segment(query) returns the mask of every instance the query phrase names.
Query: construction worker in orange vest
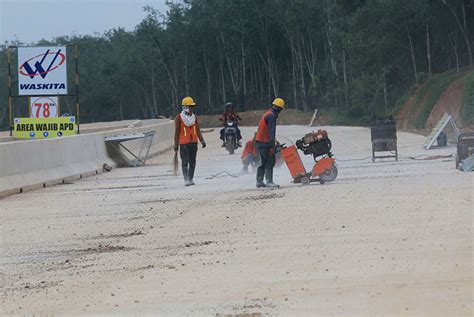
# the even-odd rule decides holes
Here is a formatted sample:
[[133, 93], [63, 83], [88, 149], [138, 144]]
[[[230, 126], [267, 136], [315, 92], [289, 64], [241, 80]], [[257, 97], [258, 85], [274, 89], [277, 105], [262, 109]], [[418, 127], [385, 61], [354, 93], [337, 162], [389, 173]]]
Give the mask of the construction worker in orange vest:
[[[275, 165], [276, 130], [276, 124], [279, 113], [285, 108], [285, 101], [280, 98], [276, 98], [272, 103], [271, 107], [262, 117], [259, 122], [256, 138], [257, 151], [261, 159], [261, 164], [258, 168], [256, 178], [256, 187], [259, 188], [263, 187], [276, 188], [280, 187], [273, 182], [273, 168]], [[266, 183], [262, 182], [265, 176]]]
[[175, 121], [174, 151], [177, 152], [179, 147], [182, 166], [182, 170], [185, 182], [185, 186], [190, 186], [195, 184], [193, 180], [196, 163], [196, 159], [198, 147], [198, 139], [204, 149], [206, 147], [206, 143], [201, 133], [197, 117], [191, 110], [197, 105], [192, 98], [188, 96], [182, 99], [182, 112], [176, 116]]

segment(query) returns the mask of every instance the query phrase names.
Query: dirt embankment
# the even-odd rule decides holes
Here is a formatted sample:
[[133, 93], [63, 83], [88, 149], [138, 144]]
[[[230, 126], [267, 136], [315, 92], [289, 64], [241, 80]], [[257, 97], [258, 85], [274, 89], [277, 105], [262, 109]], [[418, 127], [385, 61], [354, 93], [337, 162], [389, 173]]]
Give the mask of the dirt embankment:
[[454, 118], [456, 122], [462, 123], [460, 116], [460, 111], [461, 107], [463, 90], [464, 84], [464, 77], [462, 77], [452, 83], [443, 93], [434, 106], [425, 124], [426, 129], [431, 129], [435, 127], [444, 114], [446, 112], [450, 113]]
[[[461, 114], [461, 110], [465, 79], [469, 72], [466, 72], [451, 82], [441, 94], [434, 104], [424, 124], [424, 128], [427, 132], [431, 131], [446, 112], [451, 114], [454, 118], [458, 126], [464, 130], [468, 130], [474, 128], [468, 126], [462, 119]], [[435, 92], [430, 89], [427, 83], [415, 89], [413, 93], [403, 104], [397, 116], [399, 119], [397, 128], [411, 131], [416, 129], [416, 122], [420, 120], [419, 116], [421, 115], [426, 104]]]
[[[293, 109], [285, 109], [280, 115], [278, 119], [278, 125], [308, 125], [311, 121], [314, 112], [306, 112], [300, 111]], [[239, 115], [242, 119], [240, 126], [257, 126], [260, 119], [266, 110], [251, 110], [253, 111], [239, 112]], [[222, 125], [222, 122], [218, 120], [222, 115], [204, 115], [199, 117], [199, 119], [202, 127], [208, 128], [209, 127], [218, 127]], [[313, 122], [316, 125], [326, 125], [329, 119], [328, 115], [323, 115]]]
[[[418, 87], [415, 91], [407, 100], [403, 105], [400, 111], [399, 111], [397, 124], [399, 129], [408, 130], [412, 129], [415, 124], [415, 120], [421, 110], [421, 107], [415, 107], [418, 97], [417, 97], [420, 93], [421, 87]], [[426, 98], [423, 98], [421, 104], [423, 104]]]

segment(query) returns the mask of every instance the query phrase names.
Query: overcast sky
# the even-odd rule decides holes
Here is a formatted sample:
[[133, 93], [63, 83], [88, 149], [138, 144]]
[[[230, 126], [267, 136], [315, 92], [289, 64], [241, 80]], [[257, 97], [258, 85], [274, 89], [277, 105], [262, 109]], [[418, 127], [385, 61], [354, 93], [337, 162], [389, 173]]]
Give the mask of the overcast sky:
[[166, 9], [165, 0], [0, 0], [0, 43], [7, 41], [19, 40], [24, 43], [28, 44], [36, 42], [42, 39], [50, 40], [57, 36], [66, 35], [92, 35], [96, 33], [101, 34], [105, 31], [114, 28], [121, 27], [130, 32], [146, 16], [142, 9], [147, 4], [165, 13]]

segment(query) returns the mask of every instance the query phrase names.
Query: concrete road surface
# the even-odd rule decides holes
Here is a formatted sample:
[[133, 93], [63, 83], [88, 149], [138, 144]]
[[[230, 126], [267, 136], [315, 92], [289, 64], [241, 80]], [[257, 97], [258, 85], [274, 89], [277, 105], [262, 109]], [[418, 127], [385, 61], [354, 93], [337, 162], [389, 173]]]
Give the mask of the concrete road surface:
[[[447, 155], [455, 152], [454, 148], [422, 151], [423, 136], [399, 132], [400, 160], [386, 159], [372, 164], [369, 129], [349, 127], [327, 127], [339, 168], [339, 178], [333, 183], [304, 186], [292, 184], [286, 165], [276, 170], [275, 181], [283, 186], [278, 190], [255, 189], [255, 174], [240, 175], [240, 155], [229, 156], [220, 146], [217, 130], [204, 135], [210, 146], [199, 150], [195, 186], [184, 187], [182, 178], [173, 176], [171, 170], [171, 153], [150, 160], [146, 167], [115, 169], [109, 173], [67, 184], [0, 199], [1, 268], [0, 315], [34, 315], [225, 316], [355, 316], [381, 315], [472, 316], [473, 284], [473, 204], [474, 174], [455, 171], [453, 158], [426, 160], [405, 158], [422, 154]], [[294, 141], [310, 130], [306, 126], [283, 126], [277, 132], [282, 142]], [[252, 135], [254, 128], [243, 128], [244, 137]], [[307, 166], [311, 167], [311, 157], [304, 157]]]

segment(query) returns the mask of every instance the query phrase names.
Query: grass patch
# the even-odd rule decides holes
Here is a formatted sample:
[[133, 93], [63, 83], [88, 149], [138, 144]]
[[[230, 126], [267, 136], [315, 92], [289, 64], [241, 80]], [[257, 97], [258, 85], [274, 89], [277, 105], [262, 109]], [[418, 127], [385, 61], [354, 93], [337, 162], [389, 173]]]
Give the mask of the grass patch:
[[[454, 71], [451, 71], [435, 76], [434, 76], [427, 81], [421, 88], [415, 100], [413, 109], [421, 109], [414, 122], [414, 127], [421, 129], [425, 127], [426, 120], [427, 120], [436, 102], [451, 83], [461, 76], [461, 75]], [[420, 105], [420, 102], [424, 99], [424, 103]]]
[[464, 86], [462, 98], [462, 102], [460, 112], [460, 116], [463, 123], [469, 125], [474, 125], [474, 70], [465, 77], [464, 82]]
[[390, 113], [395, 117], [399, 114], [403, 106], [414, 92], [416, 91], [416, 86], [413, 86], [408, 89], [405, 92], [398, 100], [391, 110]]
[[364, 114], [355, 116], [348, 113], [341, 113], [334, 109], [327, 109], [329, 110], [324, 110], [328, 117], [327, 121], [327, 125], [340, 126], [370, 126], [370, 116]]
[[329, 110], [325, 110], [328, 112], [329, 116], [328, 124], [338, 126], [336, 125], [344, 126], [351, 125], [352, 121], [348, 116], [347, 114], [343, 114], [334, 109], [327, 109]]

